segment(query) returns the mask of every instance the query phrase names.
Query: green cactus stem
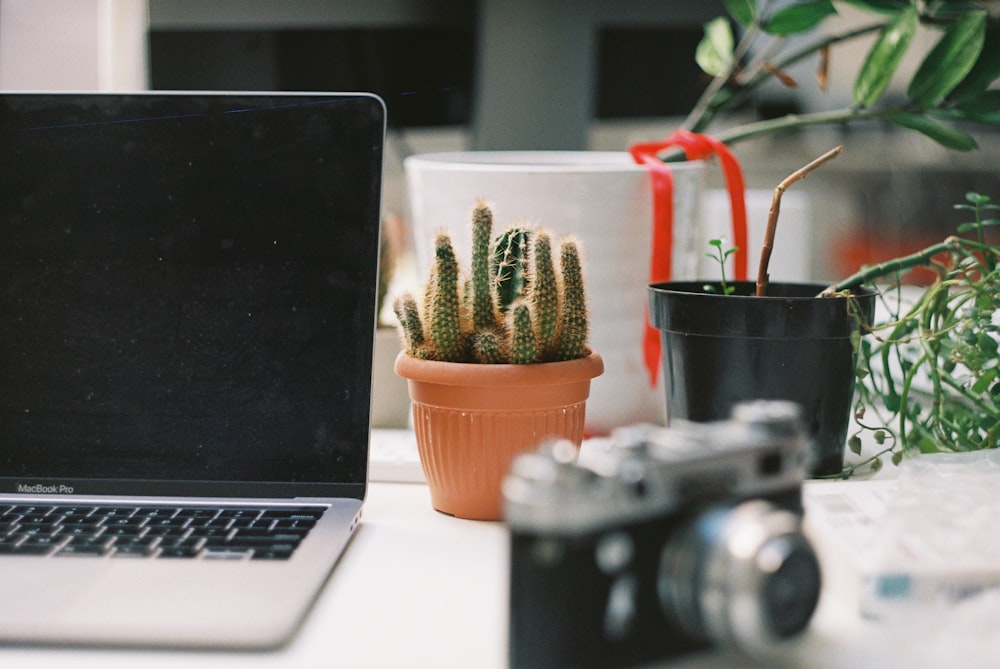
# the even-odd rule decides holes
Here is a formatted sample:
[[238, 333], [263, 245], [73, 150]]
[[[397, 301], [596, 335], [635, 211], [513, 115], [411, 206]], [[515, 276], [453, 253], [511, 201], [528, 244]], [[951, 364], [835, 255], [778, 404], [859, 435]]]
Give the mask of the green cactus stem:
[[463, 351], [463, 337], [461, 329], [459, 269], [451, 239], [447, 234], [439, 233], [435, 240], [435, 264], [433, 276], [433, 292], [429, 295], [428, 306], [429, 337], [432, 342], [438, 359], [446, 361], [461, 361]]
[[568, 360], [582, 357], [587, 354], [587, 343], [589, 328], [582, 271], [582, 265], [578, 243], [572, 237], [561, 240], [560, 247], [561, 290], [563, 296], [561, 316], [559, 345], [555, 356], [555, 360]]
[[400, 324], [404, 349], [411, 356], [423, 359], [433, 359], [435, 356], [432, 348], [426, 340], [424, 333], [417, 303], [412, 294], [407, 293], [397, 297], [393, 303], [393, 310]]
[[513, 304], [508, 312], [509, 328], [511, 333], [510, 362], [514, 364], [529, 364], [539, 361], [541, 351], [532, 320], [530, 308], [526, 301], [521, 300]]
[[474, 210], [472, 220], [471, 305], [473, 331], [480, 331], [494, 327], [498, 323], [490, 267], [493, 216], [489, 207], [480, 201]]
[[529, 295], [539, 347], [542, 356], [549, 356], [554, 352], [559, 322], [559, 299], [556, 275], [552, 255], [552, 243], [550, 235], [543, 230], [536, 234], [532, 247], [531, 264], [532, 272]]
[[472, 341], [472, 350], [475, 361], [482, 364], [496, 364], [508, 362], [510, 355], [504, 344], [505, 337], [503, 332], [491, 329], [487, 329], [474, 335]]
[[528, 279], [525, 271], [528, 250], [531, 240], [531, 232], [526, 226], [511, 226], [495, 240], [490, 262], [491, 274], [493, 275], [497, 297], [497, 305], [501, 312], [506, 313], [512, 303], [526, 291]]

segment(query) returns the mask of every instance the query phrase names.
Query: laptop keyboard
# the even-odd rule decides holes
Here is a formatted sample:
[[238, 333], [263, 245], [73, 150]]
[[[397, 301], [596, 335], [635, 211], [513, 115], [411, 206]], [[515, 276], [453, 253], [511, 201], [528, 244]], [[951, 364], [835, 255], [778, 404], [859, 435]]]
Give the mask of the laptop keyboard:
[[57, 557], [85, 556], [121, 558], [287, 560], [326, 510], [322, 506], [218, 506], [35, 504], [0, 504], [0, 555], [43, 555]]

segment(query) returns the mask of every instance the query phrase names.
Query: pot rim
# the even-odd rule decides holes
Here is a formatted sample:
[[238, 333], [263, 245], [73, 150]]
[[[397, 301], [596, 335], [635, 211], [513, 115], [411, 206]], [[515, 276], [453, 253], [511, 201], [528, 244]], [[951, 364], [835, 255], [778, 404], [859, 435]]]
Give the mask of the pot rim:
[[[508, 151], [465, 151], [416, 154], [403, 159], [406, 166], [452, 170], [494, 172], [518, 172], [527, 170], [542, 172], [648, 172], [648, 167], [637, 164], [627, 151], [578, 151], [512, 150]], [[706, 160], [670, 163], [671, 170], [694, 171], [704, 169]]]
[[[744, 301], [749, 300], [758, 300], [808, 301], [833, 297], [840, 297], [840, 295], [823, 295], [819, 294], [832, 284], [829, 283], [807, 281], [803, 282], [775, 281], [768, 283], [772, 287], [815, 289], [815, 295], [767, 295], [759, 297], [753, 294], [740, 294], [726, 295], [706, 292], [700, 288], [706, 284], [711, 285], [719, 283], [714, 279], [686, 280], [653, 283], [649, 284], [648, 289], [660, 293], [690, 295], [712, 299], [720, 299]], [[852, 294], [859, 297], [877, 294], [871, 289], [863, 286], [852, 290]], [[756, 281], [727, 281], [728, 285], [747, 288], [756, 286]], [[686, 289], [680, 287], [690, 287]]]
[[876, 292], [866, 289], [853, 293], [860, 310], [852, 311], [843, 296], [819, 296], [826, 285], [821, 283], [773, 282], [770, 287], [790, 291], [791, 295], [770, 295], [763, 297], [752, 296], [754, 281], [730, 282], [738, 288], [739, 295], [725, 295], [700, 291], [705, 281], [678, 281], [650, 284], [648, 304], [651, 324], [662, 333], [723, 337], [750, 338], [834, 339], [850, 338], [861, 322], [869, 324], [873, 322]]
[[604, 364], [600, 355], [592, 351], [587, 357], [558, 362], [527, 364], [488, 364], [449, 362], [418, 359], [403, 351], [397, 356], [394, 367], [396, 374], [409, 380], [456, 386], [514, 387], [528, 385], [555, 385], [564, 383], [568, 380], [588, 380], [601, 375], [604, 370]]

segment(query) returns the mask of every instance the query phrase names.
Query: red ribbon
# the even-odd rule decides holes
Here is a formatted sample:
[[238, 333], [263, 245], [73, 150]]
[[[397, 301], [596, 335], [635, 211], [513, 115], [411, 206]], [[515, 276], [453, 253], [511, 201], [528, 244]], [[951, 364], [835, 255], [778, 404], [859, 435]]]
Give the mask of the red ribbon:
[[[673, 180], [670, 165], [658, 156], [668, 149], [680, 149], [689, 161], [718, 156], [729, 196], [732, 219], [733, 244], [741, 251], [733, 254], [735, 280], [747, 280], [747, 221], [745, 203], [745, 182], [741, 166], [725, 144], [713, 137], [678, 129], [662, 141], [632, 145], [629, 150], [635, 162], [648, 168], [652, 184], [654, 211], [650, 276], [650, 284], [671, 280], [673, 222]], [[661, 351], [660, 332], [649, 323], [648, 308], [643, 344], [644, 358], [651, 386], [655, 386], [660, 367]]]

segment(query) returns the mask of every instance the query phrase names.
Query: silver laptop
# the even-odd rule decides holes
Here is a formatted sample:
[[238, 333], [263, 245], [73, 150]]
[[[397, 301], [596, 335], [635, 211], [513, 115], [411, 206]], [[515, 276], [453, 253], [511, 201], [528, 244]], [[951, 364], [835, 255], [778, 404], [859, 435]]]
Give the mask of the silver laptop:
[[0, 642], [266, 649], [291, 638], [358, 526], [366, 484], [384, 118], [383, 102], [368, 94], [6, 94], [0, 95]]

